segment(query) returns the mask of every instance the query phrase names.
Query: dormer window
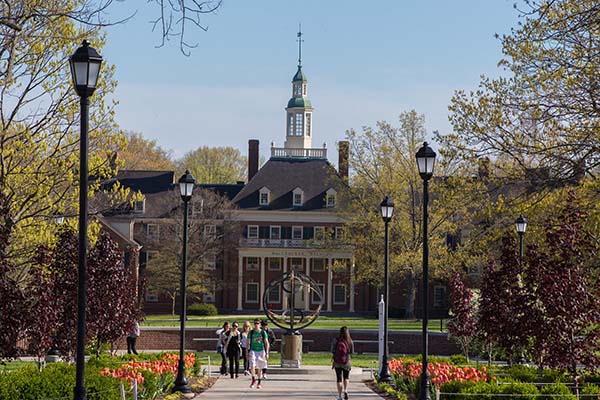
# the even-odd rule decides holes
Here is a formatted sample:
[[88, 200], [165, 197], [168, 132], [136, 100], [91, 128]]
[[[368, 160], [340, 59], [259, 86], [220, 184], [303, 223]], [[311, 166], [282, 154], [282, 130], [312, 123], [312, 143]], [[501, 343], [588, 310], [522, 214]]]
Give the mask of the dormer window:
[[259, 205], [264, 206], [268, 205], [270, 202], [270, 191], [268, 188], [264, 187], [259, 191]]
[[328, 208], [332, 208], [336, 207], [336, 191], [333, 189], [329, 189], [326, 193], [326, 207]]
[[303, 191], [300, 189], [298, 188], [293, 191], [293, 206], [302, 206], [303, 204]]
[[143, 214], [145, 211], [145, 198], [141, 199], [143, 200], [136, 200], [133, 205], [133, 210], [135, 214]]

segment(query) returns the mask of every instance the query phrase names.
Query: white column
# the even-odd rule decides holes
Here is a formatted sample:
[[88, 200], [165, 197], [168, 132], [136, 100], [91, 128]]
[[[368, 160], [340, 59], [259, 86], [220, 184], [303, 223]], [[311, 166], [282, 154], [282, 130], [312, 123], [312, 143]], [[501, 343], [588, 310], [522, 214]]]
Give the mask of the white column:
[[237, 310], [242, 312], [243, 285], [243, 259], [242, 255], [238, 255], [238, 299]]
[[350, 296], [349, 301], [350, 299], [349, 311], [351, 312], [355, 312], [355, 285], [354, 281], [355, 265], [355, 259], [353, 255], [351, 259], [350, 272]]
[[333, 282], [332, 284], [333, 277], [332, 262], [332, 258], [328, 258], [328, 262], [327, 289], [327, 311], [330, 312], [332, 311], [332, 298]]
[[265, 257], [260, 257], [260, 280], [259, 301], [259, 310], [262, 311], [263, 309], [263, 304], [262, 300], [265, 289]]
[[[308, 285], [305, 285], [304, 291], [305, 305], [305, 310], [308, 311], [310, 310], [310, 298], [309, 296], [310, 294]], [[310, 257], [305, 257], [306, 269], [306, 275], [310, 277]]]

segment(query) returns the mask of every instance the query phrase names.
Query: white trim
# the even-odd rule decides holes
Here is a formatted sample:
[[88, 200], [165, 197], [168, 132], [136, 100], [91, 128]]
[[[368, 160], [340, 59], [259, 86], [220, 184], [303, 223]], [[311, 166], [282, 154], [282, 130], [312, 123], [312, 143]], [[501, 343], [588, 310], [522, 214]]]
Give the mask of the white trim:
[[[268, 270], [271, 271], [281, 271], [282, 269], [282, 258], [278, 257], [269, 257], [268, 266]], [[278, 260], [279, 261], [279, 265], [277, 268], [273, 268], [270, 263], [274, 260]]]
[[[247, 228], [247, 238], [250, 239], [258, 239], [259, 237], [259, 226], [257, 225], [248, 225]], [[254, 228], [256, 229], [256, 236], [249, 234], [251, 233], [251, 229], [255, 229]]]
[[[302, 190], [303, 189], [297, 188], [293, 190], [292, 203], [293, 206], [302, 206], [304, 203], [304, 191]], [[300, 201], [298, 204], [296, 201], [296, 196], [299, 195], [300, 195]]]
[[[301, 226], [292, 226], [292, 232], [291, 239], [294, 240], [303, 240], [304, 232], [303, 227]], [[299, 229], [300, 235], [300, 237], [295, 237], [294, 233], [298, 230], [296, 229]]]
[[[272, 239], [276, 240], [281, 239], [281, 226], [277, 225], [271, 225], [269, 228], [269, 238]], [[276, 231], [278, 231], [278, 237], [274, 237], [273, 233], [274, 229]]]
[[[259, 205], [269, 205], [271, 199], [270, 198], [270, 193], [271, 191], [266, 187], [264, 187], [259, 190]], [[263, 195], [266, 195], [266, 202], [263, 201]]]
[[260, 222], [287, 223], [300, 222], [310, 224], [317, 224], [342, 223], [343, 221], [333, 209], [326, 209], [328, 210], [318, 212], [308, 211], [287, 211], [265, 210], [240, 210], [236, 215], [240, 221], [249, 222]]
[[[145, 197], [143, 197], [142, 200], [138, 200], [134, 201], [133, 208], [133, 213], [136, 214], [144, 214], [145, 212]], [[141, 207], [142, 208], [138, 207], [141, 202]]]
[[[245, 286], [245, 302], [251, 304], [257, 304], [259, 301], [260, 296], [259, 289], [259, 283], [257, 282], [247, 282]], [[250, 300], [248, 297], [249, 289], [248, 291], [249, 286], [254, 286], [256, 287], [257, 299], [255, 300]]]
[[[346, 298], [347, 298], [347, 294], [346, 285], [344, 284], [334, 284], [333, 287], [333, 304], [338, 305], [346, 304], [347, 303]], [[336, 288], [340, 288], [338, 287], [343, 287], [344, 291], [344, 298], [343, 302], [337, 301], [335, 297], [336, 289]]]
[[340, 226], [336, 226], [335, 229], [335, 239], [338, 240], [343, 240], [345, 235], [344, 234], [344, 227]]

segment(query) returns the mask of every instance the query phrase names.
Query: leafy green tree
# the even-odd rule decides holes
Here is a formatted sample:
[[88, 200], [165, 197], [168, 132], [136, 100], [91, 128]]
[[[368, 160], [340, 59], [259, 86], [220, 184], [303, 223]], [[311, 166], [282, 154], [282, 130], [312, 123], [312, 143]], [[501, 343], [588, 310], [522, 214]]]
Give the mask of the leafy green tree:
[[156, 140], [151, 140], [144, 138], [142, 134], [135, 132], [129, 131], [125, 132], [126, 142], [126, 146], [118, 154], [118, 160], [122, 163], [118, 166], [123, 170], [174, 170], [175, 166], [172, 158], [171, 151], [167, 151], [158, 145]]
[[487, 156], [493, 158], [503, 174], [525, 177], [532, 173], [541, 172], [537, 179], [540, 186], [554, 187], [562, 182], [576, 181], [585, 173], [596, 176], [600, 160], [597, 150], [600, 144], [600, 110], [598, 106], [600, 70], [598, 57], [594, 57], [600, 44], [597, 22], [599, 7], [595, 0], [557, 0], [541, 2], [526, 0], [522, 24], [509, 34], [502, 36], [504, 58], [498, 63], [503, 69], [500, 78], [483, 77], [477, 90], [468, 93], [463, 90], [456, 91], [449, 108], [454, 132], [442, 138], [449, 145], [455, 146], [467, 158]]
[[211, 148], [206, 146], [202, 146], [186, 154], [176, 163], [178, 173], [181, 174], [188, 169], [200, 184], [231, 184], [245, 180], [247, 164], [246, 157], [242, 156], [239, 150], [231, 147], [217, 147]]
[[[392, 285], [401, 283], [408, 289], [405, 294], [406, 302], [403, 306], [408, 317], [414, 316], [416, 292], [422, 271], [422, 192], [423, 184], [417, 169], [415, 155], [425, 139], [424, 117], [413, 110], [399, 114], [399, 128], [385, 122], [378, 122], [376, 128], [366, 127], [360, 132], [349, 130], [346, 135], [351, 144], [350, 167], [352, 171], [348, 192], [343, 193], [339, 215], [348, 223], [351, 242], [357, 247], [355, 251], [357, 280], [372, 283], [381, 282], [383, 259], [383, 224], [379, 210], [379, 203], [388, 194], [395, 202], [395, 211], [390, 225], [390, 274]], [[459, 238], [459, 232], [469, 219], [471, 200], [478, 182], [470, 178], [463, 166], [456, 162], [451, 153], [441, 149], [439, 155], [434, 178], [430, 186], [430, 253], [433, 276], [449, 278], [450, 272], [461, 267], [465, 261], [459, 246], [447, 246], [448, 237]]]

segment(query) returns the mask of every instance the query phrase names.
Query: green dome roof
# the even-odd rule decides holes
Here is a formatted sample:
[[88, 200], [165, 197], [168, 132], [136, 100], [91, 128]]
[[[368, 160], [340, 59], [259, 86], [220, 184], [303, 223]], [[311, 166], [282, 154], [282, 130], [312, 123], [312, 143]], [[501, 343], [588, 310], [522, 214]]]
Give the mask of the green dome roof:
[[312, 107], [311, 103], [309, 99], [301, 98], [291, 98], [288, 103], [287, 108], [310, 108]]
[[293, 78], [292, 82], [296, 82], [300, 81], [305, 82], [307, 81], [307, 79], [305, 75], [302, 71], [301, 66], [298, 66], [298, 69], [296, 73]]

